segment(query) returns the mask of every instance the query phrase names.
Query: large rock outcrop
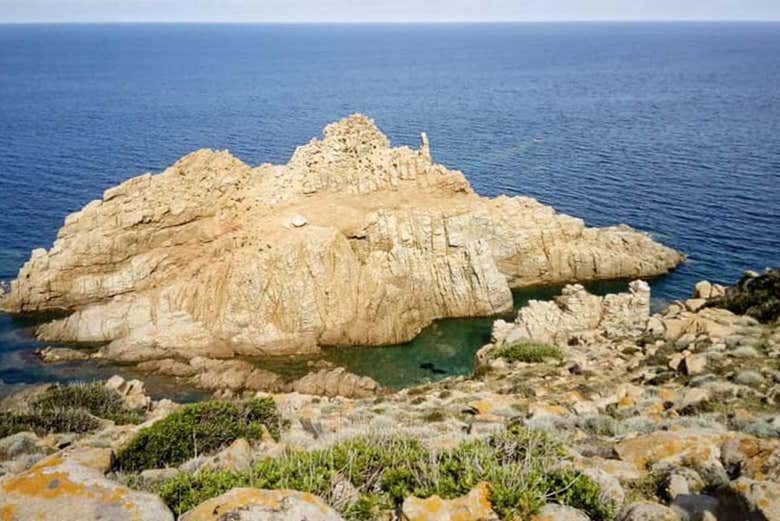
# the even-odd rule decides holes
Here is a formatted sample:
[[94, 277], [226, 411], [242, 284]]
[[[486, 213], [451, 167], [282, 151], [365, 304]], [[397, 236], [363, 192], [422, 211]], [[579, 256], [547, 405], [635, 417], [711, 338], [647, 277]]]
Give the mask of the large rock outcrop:
[[357, 114], [326, 127], [323, 137], [297, 149], [288, 164], [250, 167], [225, 151], [199, 150], [157, 175], [145, 174], [106, 191], [102, 197], [67, 217], [51, 250], [36, 249], [0, 303], [3, 310], [15, 313], [65, 310], [70, 315], [41, 326], [36, 332], [41, 340], [105, 343], [99, 355], [121, 361], [313, 352], [321, 345], [379, 345], [408, 341], [436, 318], [492, 315], [512, 309], [510, 288], [563, 282], [658, 275], [669, 271], [684, 259], [682, 255], [625, 226], [596, 229], [526, 197], [483, 198], [474, 193], [463, 174], [432, 162], [426, 138], [421, 149], [394, 148], [369, 118]]

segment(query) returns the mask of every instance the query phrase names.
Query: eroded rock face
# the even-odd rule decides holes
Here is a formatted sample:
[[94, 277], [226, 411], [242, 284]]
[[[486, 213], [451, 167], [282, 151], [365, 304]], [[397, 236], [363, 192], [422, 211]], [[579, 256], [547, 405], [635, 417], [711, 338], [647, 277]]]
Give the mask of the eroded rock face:
[[237, 488], [205, 502], [181, 516], [181, 521], [218, 521], [230, 519], [236, 521], [343, 521], [343, 518], [319, 498], [311, 494], [289, 490], [265, 490], [246, 488]]
[[510, 287], [663, 274], [684, 260], [682, 255], [625, 226], [595, 229], [526, 197], [486, 199], [475, 194], [462, 174], [432, 162], [427, 142], [418, 150], [392, 147], [370, 119], [357, 114], [326, 127], [323, 138], [298, 148], [287, 165], [264, 164], [253, 169], [225, 151], [200, 150], [185, 157], [159, 175], [143, 174], [105, 192], [104, 196], [67, 217], [51, 250], [36, 249], [0, 303], [2, 309], [14, 313], [57, 310], [71, 311], [70, 316], [41, 326], [36, 333], [41, 340], [105, 343], [98, 356], [129, 362], [165, 359], [313, 352], [321, 345], [378, 345], [408, 341], [435, 318], [491, 315], [512, 309]]

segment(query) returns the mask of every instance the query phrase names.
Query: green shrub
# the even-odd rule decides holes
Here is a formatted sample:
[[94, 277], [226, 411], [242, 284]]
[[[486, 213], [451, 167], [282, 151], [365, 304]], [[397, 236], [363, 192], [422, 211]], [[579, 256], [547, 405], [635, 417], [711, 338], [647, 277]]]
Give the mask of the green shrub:
[[118, 424], [139, 423], [143, 420], [144, 415], [142, 411], [128, 409], [122, 397], [116, 390], [108, 388], [98, 381], [91, 383], [80, 383], [53, 387], [45, 392], [32, 403], [33, 408], [46, 410], [59, 409], [82, 409], [97, 417], [111, 420]]
[[562, 350], [557, 346], [538, 343], [527, 341], [521, 341], [510, 345], [499, 347], [495, 353], [495, 357], [502, 358], [510, 362], [540, 363], [547, 359], [553, 359], [562, 360], [564, 357]]
[[[483, 480], [490, 484], [493, 508], [503, 519], [524, 518], [536, 512], [546, 501], [556, 501], [583, 509], [595, 520], [613, 518], [612, 506], [599, 503], [600, 488], [591, 480], [574, 469], [561, 470], [558, 466], [566, 458], [561, 445], [541, 432], [513, 426], [505, 432], [481, 440], [464, 442], [452, 450], [430, 451], [412, 438], [375, 436], [351, 439], [322, 450], [293, 452], [276, 459], [268, 458], [259, 462], [248, 472], [203, 471], [189, 475], [179, 475], [166, 482], [156, 491], [176, 514], [181, 514], [206, 500], [239, 486], [273, 489], [292, 489], [316, 494], [337, 507], [347, 519], [370, 520], [396, 508], [409, 496], [428, 497], [434, 494], [447, 498], [462, 496]], [[359, 492], [359, 498], [345, 505], [333, 498], [333, 485], [346, 478]]]
[[136, 434], [129, 444], [117, 453], [115, 468], [127, 471], [138, 471], [146, 469], [177, 465], [200, 454], [206, 454], [217, 450], [239, 438], [261, 439], [264, 425], [276, 439], [279, 434], [279, 419], [274, 402], [270, 397], [239, 403], [215, 401], [195, 403], [184, 407]]
[[85, 433], [95, 429], [100, 426], [100, 420], [82, 409], [42, 409], [29, 412], [19, 413], [0, 413], [0, 438], [24, 431], [32, 431], [41, 437], [53, 432]]
[[63, 432], [84, 433], [100, 427], [100, 418], [111, 420], [118, 424], [137, 423], [143, 420], [144, 415], [143, 411], [133, 411], [126, 408], [121, 395], [114, 390], [104, 387], [100, 382], [85, 384], [81, 383], [51, 387], [35, 397], [26, 405], [26, 409], [18, 412], [0, 414], [0, 437], [27, 430], [32, 431], [39, 435], [45, 435], [52, 432]]

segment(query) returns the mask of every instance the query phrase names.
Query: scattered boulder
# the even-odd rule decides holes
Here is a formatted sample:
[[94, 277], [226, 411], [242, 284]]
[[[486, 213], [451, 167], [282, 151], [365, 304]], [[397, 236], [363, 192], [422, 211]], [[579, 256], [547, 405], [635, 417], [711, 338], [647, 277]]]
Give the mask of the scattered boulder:
[[237, 472], [245, 471], [250, 468], [254, 458], [252, 448], [247, 440], [240, 438], [234, 441], [227, 447], [212, 456], [202, 456], [186, 462], [179, 467], [183, 472], [193, 472], [200, 469], [215, 469], [232, 471]]
[[194, 357], [189, 362], [191, 367], [195, 370], [196, 374], [189, 379], [190, 383], [197, 387], [213, 391], [226, 390], [235, 393], [243, 390], [276, 392], [282, 390], [284, 385], [281, 376], [271, 371], [259, 368], [244, 360], [221, 360], [203, 357]]
[[100, 471], [81, 465], [73, 460], [49, 459], [21, 474], [4, 478], [0, 482], [0, 512], [5, 521], [25, 521], [33, 519], [55, 519], [59, 521], [97, 521], [110, 519], [114, 521], [173, 521], [173, 515], [160, 499], [152, 494], [135, 491], [105, 478]]
[[405, 500], [402, 507], [403, 521], [450, 521], [454, 520], [463, 521], [498, 521], [498, 517], [492, 509], [492, 505], [489, 499], [490, 491], [487, 483], [481, 483], [466, 495], [446, 501], [437, 495], [424, 499], [410, 497]]
[[740, 478], [730, 484], [730, 489], [741, 497], [751, 511], [759, 513], [766, 521], [776, 521], [780, 520], [780, 483], [767, 481], [759, 481], [746, 478]]
[[551, 503], [544, 505], [538, 514], [530, 519], [533, 521], [590, 521], [589, 516], [585, 513], [578, 509], [563, 505]]
[[117, 391], [123, 398], [126, 406], [130, 409], [147, 409], [151, 403], [151, 398], [145, 392], [145, 388], [144, 384], [141, 380], [135, 379], [127, 381], [122, 377], [118, 375], [114, 375], [105, 382], [105, 387]]
[[707, 389], [701, 388], [689, 388], [684, 394], [677, 408], [680, 412], [687, 413], [695, 412], [701, 409], [709, 403], [711, 399], [711, 394]]
[[672, 509], [660, 504], [647, 501], [637, 501], [625, 507], [618, 517], [618, 521], [681, 521], [679, 515]]
[[765, 378], [758, 372], [753, 370], [744, 370], [740, 371], [735, 375], [734, 380], [737, 384], [753, 387], [761, 386], [766, 382]]
[[71, 361], [79, 361], [88, 360], [90, 357], [90, 353], [83, 350], [68, 348], [54, 347], [48, 346], [35, 351], [35, 353], [44, 363], [53, 363]]
[[342, 517], [318, 497], [312, 494], [289, 490], [265, 490], [249, 488], [235, 488], [221, 495], [204, 502], [181, 516], [178, 521], [294, 521], [343, 521]]
[[324, 369], [310, 373], [296, 381], [292, 385], [293, 391], [303, 394], [320, 395], [332, 397], [339, 396], [354, 398], [361, 398], [375, 395], [380, 389], [379, 384], [369, 377], [356, 375], [347, 371], [342, 367], [331, 369]]

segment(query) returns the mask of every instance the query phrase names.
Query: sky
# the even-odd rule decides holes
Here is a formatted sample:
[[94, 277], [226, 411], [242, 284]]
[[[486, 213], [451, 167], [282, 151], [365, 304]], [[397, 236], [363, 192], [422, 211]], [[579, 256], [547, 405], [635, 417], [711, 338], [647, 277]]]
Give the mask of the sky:
[[780, 0], [0, 0], [0, 22], [297, 22], [411, 22], [536, 21], [642, 20], [780, 20]]

